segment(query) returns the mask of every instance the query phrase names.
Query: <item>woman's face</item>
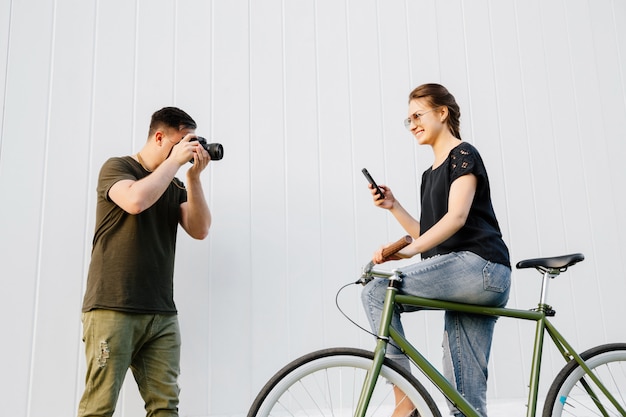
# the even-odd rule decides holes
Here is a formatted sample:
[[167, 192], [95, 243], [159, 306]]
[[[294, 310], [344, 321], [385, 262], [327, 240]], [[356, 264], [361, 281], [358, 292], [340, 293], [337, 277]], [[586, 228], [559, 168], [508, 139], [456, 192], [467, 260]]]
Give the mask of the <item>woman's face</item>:
[[432, 145], [445, 127], [445, 120], [442, 116], [442, 107], [431, 107], [427, 100], [421, 99], [410, 100], [409, 106], [407, 124], [409, 129], [420, 145]]

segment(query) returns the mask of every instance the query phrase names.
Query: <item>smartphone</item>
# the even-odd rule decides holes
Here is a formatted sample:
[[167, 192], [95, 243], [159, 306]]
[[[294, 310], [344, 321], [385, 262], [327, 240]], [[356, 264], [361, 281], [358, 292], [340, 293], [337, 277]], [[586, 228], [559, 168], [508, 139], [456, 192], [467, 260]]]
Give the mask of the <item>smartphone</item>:
[[362, 171], [363, 174], [371, 185], [375, 188], [379, 196], [380, 197], [376, 200], [384, 198], [384, 194], [380, 188], [378, 186], [366, 168], [363, 168]]

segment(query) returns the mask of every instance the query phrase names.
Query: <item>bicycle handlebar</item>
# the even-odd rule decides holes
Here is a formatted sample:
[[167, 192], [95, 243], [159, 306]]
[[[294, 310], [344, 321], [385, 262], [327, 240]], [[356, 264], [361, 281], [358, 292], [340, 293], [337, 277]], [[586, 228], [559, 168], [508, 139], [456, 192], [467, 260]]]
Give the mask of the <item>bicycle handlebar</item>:
[[386, 248], [382, 251], [383, 258], [387, 258], [391, 256], [410, 244], [413, 240], [411, 236], [406, 235]]
[[[397, 241], [388, 246], [387, 248], [383, 249], [382, 254], [384, 258], [388, 258], [410, 244], [413, 240], [410, 235], [406, 235]], [[374, 272], [372, 269], [375, 265], [373, 261], [371, 261], [365, 265], [362, 272], [362, 276], [355, 283], [359, 283], [364, 285], [372, 279], [372, 272]]]

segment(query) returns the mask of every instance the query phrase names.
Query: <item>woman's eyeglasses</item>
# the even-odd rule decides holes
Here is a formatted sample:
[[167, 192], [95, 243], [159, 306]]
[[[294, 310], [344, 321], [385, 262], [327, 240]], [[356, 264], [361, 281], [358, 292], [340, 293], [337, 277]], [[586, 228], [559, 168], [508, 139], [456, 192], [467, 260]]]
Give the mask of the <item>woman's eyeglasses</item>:
[[413, 114], [409, 117], [405, 119], [404, 120], [404, 125], [406, 129], [410, 131], [411, 129], [411, 125], [412, 123], [416, 125], [417, 125], [417, 121], [424, 115], [437, 109], [439, 107], [437, 107], [430, 110], [420, 113], [417, 112]]

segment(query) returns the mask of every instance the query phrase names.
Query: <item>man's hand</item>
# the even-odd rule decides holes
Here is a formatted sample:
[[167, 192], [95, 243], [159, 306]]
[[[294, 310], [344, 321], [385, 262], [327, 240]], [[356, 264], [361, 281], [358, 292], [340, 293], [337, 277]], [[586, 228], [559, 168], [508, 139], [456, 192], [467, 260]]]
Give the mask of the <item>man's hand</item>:
[[187, 175], [192, 178], [197, 178], [200, 174], [208, 165], [211, 160], [208, 152], [204, 148], [198, 141], [192, 141], [189, 143], [193, 146], [195, 146], [193, 152], [193, 166], [187, 171]]
[[181, 166], [193, 159], [198, 147], [202, 148], [199, 142], [195, 141], [191, 142], [191, 138], [196, 138], [196, 134], [190, 133], [183, 137], [183, 138], [180, 142], [173, 146], [169, 158], [172, 158], [174, 160]]

